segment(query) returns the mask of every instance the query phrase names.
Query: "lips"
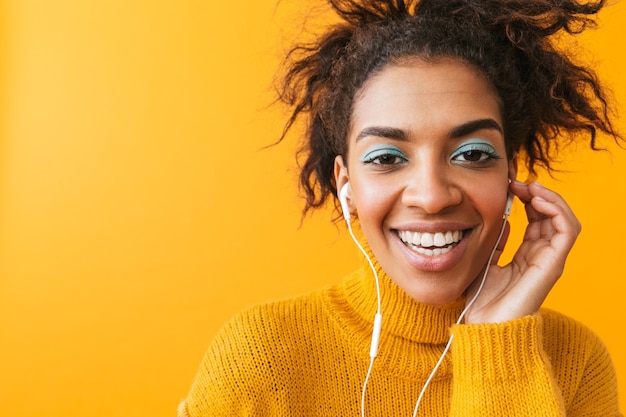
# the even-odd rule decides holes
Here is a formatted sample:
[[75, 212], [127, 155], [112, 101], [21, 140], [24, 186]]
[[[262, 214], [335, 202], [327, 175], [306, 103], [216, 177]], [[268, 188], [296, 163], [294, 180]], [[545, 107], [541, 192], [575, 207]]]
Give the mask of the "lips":
[[427, 232], [404, 231], [400, 230], [397, 232], [400, 239], [407, 247], [416, 252], [426, 256], [436, 256], [444, 254], [456, 247], [463, 237], [464, 233], [462, 230], [449, 231], [432, 233]]

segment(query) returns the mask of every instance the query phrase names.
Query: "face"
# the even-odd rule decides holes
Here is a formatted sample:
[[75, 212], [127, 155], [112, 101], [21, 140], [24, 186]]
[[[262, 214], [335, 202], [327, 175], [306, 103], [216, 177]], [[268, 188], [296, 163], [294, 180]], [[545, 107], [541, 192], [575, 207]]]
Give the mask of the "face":
[[338, 190], [349, 181], [348, 202], [351, 212], [358, 217], [365, 237], [382, 268], [396, 284], [418, 302], [434, 305], [446, 304], [459, 298], [483, 268], [499, 234], [508, 190], [508, 178], [515, 175], [514, 165], [507, 160], [499, 99], [489, 82], [470, 66], [452, 60], [430, 63], [416, 59], [388, 66], [370, 78], [356, 95], [348, 138], [346, 158], [336, 157], [335, 174]]

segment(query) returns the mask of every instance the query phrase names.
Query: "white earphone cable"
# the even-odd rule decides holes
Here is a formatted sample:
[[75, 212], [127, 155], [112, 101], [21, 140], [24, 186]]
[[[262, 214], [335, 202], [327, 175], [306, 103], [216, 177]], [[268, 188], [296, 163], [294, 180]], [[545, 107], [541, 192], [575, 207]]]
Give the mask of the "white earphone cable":
[[377, 355], [379, 339], [381, 330], [382, 319], [381, 308], [381, 296], [379, 279], [378, 274], [373, 263], [365, 250], [359, 242], [353, 232], [350, 221], [347, 221], [348, 230], [353, 240], [367, 260], [373, 273], [375, 280], [377, 296], [377, 311], [374, 320], [370, 350], [370, 361], [366, 377], [363, 384], [361, 396], [361, 417], [365, 417], [365, 401], [367, 386], [371, 376], [375, 359]]

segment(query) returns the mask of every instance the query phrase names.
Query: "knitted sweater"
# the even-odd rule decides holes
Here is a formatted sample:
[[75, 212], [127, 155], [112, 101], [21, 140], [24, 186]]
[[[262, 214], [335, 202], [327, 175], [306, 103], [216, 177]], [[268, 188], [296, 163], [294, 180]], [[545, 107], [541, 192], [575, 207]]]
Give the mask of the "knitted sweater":
[[[576, 321], [554, 312], [543, 310], [538, 314], [499, 324], [454, 325], [464, 306], [464, 298], [442, 308], [415, 303], [380, 270], [383, 324], [379, 350], [368, 386], [365, 404], [366, 416], [412, 416], [418, 395], [452, 333], [454, 337], [452, 347], [427, 390], [419, 409], [419, 416], [483, 417], [488, 416], [619, 416], [615, 371], [607, 351], [596, 336]], [[187, 399], [179, 407], [179, 417], [238, 416], [360, 416], [362, 387], [369, 363], [369, 348], [376, 305], [375, 283], [369, 268], [364, 266], [337, 285], [300, 297], [250, 308], [233, 318], [216, 336], [203, 361]]]

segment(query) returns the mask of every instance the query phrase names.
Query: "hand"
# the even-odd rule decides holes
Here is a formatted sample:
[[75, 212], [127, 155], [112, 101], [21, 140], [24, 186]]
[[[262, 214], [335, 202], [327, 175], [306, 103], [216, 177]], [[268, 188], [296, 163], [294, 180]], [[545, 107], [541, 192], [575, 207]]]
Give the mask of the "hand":
[[[522, 243], [509, 264], [503, 267], [497, 266], [497, 261], [503, 250], [509, 231], [508, 223], [494, 256], [484, 285], [478, 297], [465, 316], [465, 323], [490, 323], [507, 321], [536, 313], [563, 272], [566, 259], [581, 229], [581, 225], [570, 208], [560, 195], [535, 182], [528, 184], [515, 181], [510, 184], [510, 190], [524, 203], [528, 224]], [[482, 273], [468, 289], [467, 297], [468, 301], [472, 299], [479, 287], [482, 277]]]

